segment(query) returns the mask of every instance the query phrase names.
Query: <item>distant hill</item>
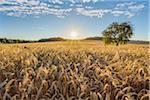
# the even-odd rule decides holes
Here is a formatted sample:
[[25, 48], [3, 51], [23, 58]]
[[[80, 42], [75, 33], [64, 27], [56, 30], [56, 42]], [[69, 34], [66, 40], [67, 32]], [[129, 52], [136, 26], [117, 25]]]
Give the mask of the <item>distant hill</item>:
[[132, 40], [127, 43], [132, 44], [149, 44], [150, 42], [150, 41], [144, 41], [136, 40]]
[[102, 37], [88, 37], [83, 40], [102, 40]]
[[44, 42], [57, 41], [63, 41], [67, 40], [60, 37], [55, 37], [53, 38], [47, 38], [38, 40], [38, 42]]
[[[150, 41], [146, 41], [138, 40], [131, 40], [127, 43], [132, 44], [149, 44], [150, 42]], [[88, 37], [83, 40], [102, 40], [104, 38], [100, 37]]]

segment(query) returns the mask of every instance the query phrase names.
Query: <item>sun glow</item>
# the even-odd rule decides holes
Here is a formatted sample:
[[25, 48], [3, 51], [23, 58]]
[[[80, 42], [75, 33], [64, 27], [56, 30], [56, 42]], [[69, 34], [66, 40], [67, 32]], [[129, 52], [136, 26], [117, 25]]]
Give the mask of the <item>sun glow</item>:
[[70, 34], [70, 38], [73, 39], [77, 39], [78, 37], [78, 33], [76, 31], [72, 31]]

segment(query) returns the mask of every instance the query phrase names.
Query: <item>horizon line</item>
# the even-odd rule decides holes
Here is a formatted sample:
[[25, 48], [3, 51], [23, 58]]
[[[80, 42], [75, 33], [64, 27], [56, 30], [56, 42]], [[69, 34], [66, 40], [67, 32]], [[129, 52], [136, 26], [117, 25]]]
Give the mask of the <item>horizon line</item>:
[[[12, 38], [4, 37], [0, 37], [0, 39], [7, 39], [16, 40], [20, 40], [33, 41], [37, 41], [43, 39], [47, 39], [56, 38], [60, 38], [68, 40], [84, 40], [88, 38], [92, 38], [97, 37], [102, 38], [102, 36], [88, 36], [90, 37], [86, 36], [88, 37], [83, 37], [75, 39], [67, 38], [69, 37], [65, 37], [59, 36], [61, 37], [57, 36], [52, 37], [54, 36], [50, 37], [46, 38], [46, 37], [38, 39], [30, 39], [16, 38]], [[128, 40], [131, 41], [143, 41], [150, 42], [149, 38], [148, 40], [138, 39], [133, 38], [133, 39]]]

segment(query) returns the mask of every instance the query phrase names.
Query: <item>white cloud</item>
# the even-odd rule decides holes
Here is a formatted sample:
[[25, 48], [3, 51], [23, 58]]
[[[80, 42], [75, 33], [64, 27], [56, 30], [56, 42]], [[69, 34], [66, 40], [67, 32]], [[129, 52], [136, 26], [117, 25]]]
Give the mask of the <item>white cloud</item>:
[[40, 6], [43, 6], [48, 7], [48, 4], [43, 2], [42, 3], [41, 1]]
[[29, 1], [25, 3], [27, 3], [34, 6], [39, 5], [40, 1], [32, 0]]
[[134, 15], [135, 17], [135, 13], [132, 13], [128, 11], [122, 11], [117, 10], [110, 12], [115, 16], [127, 16], [129, 18], [133, 17]]
[[68, 6], [73, 7], [79, 8], [77, 7], [83, 7], [83, 5], [81, 4], [71, 4]]
[[83, 3], [94, 2], [98, 2], [98, 0], [82, 0]]
[[19, 3], [15, 1], [11, 1], [11, 2], [8, 0], [0, 0], [0, 4], [7, 4], [14, 5]]
[[124, 11], [115, 10], [115, 11], [110, 12], [115, 16], [119, 16], [124, 14]]
[[[102, 1], [104, 0], [48, 0], [47, 2], [39, 0], [0, 0], [0, 12], [9, 16], [15, 16], [19, 17], [31, 15], [34, 16], [39, 16], [39, 17], [43, 15], [54, 15], [60, 18], [64, 18], [64, 17], [69, 15], [72, 12], [82, 15], [92, 17], [96, 17], [100, 18], [107, 14], [111, 14], [114, 16], [126, 16], [129, 18], [130, 18], [137, 15], [137, 14], [145, 8], [145, 4], [141, 3], [133, 2], [129, 2], [119, 3], [115, 5], [114, 4], [114, 8], [110, 8], [109, 6], [102, 9], [101, 6], [95, 8], [94, 3]], [[92, 1], [93, 3], [91, 3]], [[6, 5], [7, 3], [7, 7]], [[12, 6], [9, 6], [10, 5]]]
[[5, 0], [0, 0], [0, 4], [1, 4], [5, 3]]
[[57, 4], [63, 4], [63, 0], [47, 0], [50, 2], [55, 4], [59, 3]]
[[86, 9], [93, 9], [93, 7], [91, 6], [85, 6]]
[[116, 5], [115, 9], [122, 10], [128, 10], [126, 9], [131, 10], [140, 10], [144, 8], [146, 6], [142, 3], [130, 2], [126, 2], [128, 3], [120, 3]]
[[116, 5], [116, 9], [119, 8], [117, 9], [122, 8], [129, 6], [130, 6], [136, 3], [137, 2], [127, 2], [123, 3], [119, 3]]
[[[73, 9], [69, 8], [65, 9], [51, 8], [47, 7], [46, 5], [42, 6], [38, 6], [30, 7], [32, 5], [34, 4], [32, 4], [29, 6], [24, 6], [25, 5], [21, 6], [9, 6], [7, 7], [3, 6], [5, 7], [0, 7], [0, 12], [5, 12], [5, 14], [9, 16], [13, 16], [20, 17], [20, 16], [23, 17], [29, 15], [33, 15], [37, 17], [37, 16], [44, 15], [50, 15], [48, 14], [54, 15], [60, 18], [61, 17], [67, 16], [68, 14], [66, 13], [68, 13]], [[26, 4], [28, 5], [31, 3]]]
[[145, 8], [145, 7], [144, 3], [130, 2], [126, 2], [124, 3], [120, 3], [116, 5], [115, 10], [117, 11], [113, 11], [112, 14], [116, 16], [124, 15], [129, 17], [127, 18], [130, 18], [137, 15], [141, 10]]
[[125, 15], [129, 18], [131, 18], [137, 14], [127, 11], [125, 11], [124, 14]]
[[102, 17], [106, 14], [110, 12], [112, 10], [104, 9], [106, 10], [100, 9], [94, 9], [96, 10], [91, 9], [77, 8], [76, 7], [76, 12], [82, 15], [93, 17], [98, 17], [98, 18]]
[[0, 7], [0, 11], [10, 11], [15, 10], [19, 10], [21, 9], [17, 6], [14, 6], [10, 7]]
[[139, 4], [137, 5], [132, 5], [127, 8], [131, 10], [137, 11], [141, 10], [145, 7], [144, 4]]
[[15, 0], [19, 3], [27, 2], [27, 0]]

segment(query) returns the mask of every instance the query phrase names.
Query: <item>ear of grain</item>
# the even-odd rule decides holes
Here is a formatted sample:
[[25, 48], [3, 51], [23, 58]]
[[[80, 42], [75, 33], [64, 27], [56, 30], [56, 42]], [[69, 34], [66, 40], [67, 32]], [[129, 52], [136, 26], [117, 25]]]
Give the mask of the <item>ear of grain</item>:
[[105, 46], [98, 41], [79, 41], [81, 42], [74, 41], [74, 43], [70, 43], [70, 41], [66, 41], [64, 42], [38, 43], [32, 44], [17, 44], [7, 45], [0, 44], [0, 99], [7, 100], [7, 99], [28, 100], [38, 100], [42, 99], [49, 100], [79, 100], [77, 99], [84, 100], [121, 100], [127, 99], [132, 100], [136, 99], [143, 100], [147, 99], [149, 96], [149, 83], [150, 79], [149, 75], [150, 71], [149, 62], [149, 57], [148, 52], [149, 48], [147, 45], [143, 45], [129, 44], [121, 46], [116, 47], [112, 46]]

